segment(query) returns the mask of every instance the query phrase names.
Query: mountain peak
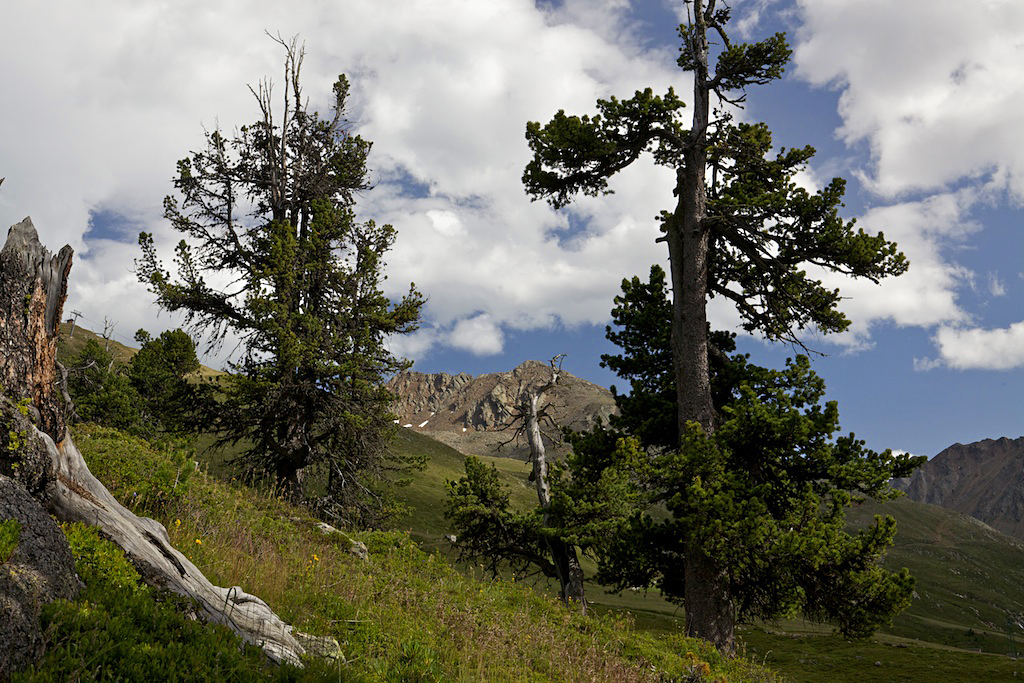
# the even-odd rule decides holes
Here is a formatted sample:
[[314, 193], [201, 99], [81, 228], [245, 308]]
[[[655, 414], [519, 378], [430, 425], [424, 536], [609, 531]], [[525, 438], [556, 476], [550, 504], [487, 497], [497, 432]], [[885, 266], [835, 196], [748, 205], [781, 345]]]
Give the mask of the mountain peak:
[[1016, 439], [1002, 437], [966, 444], [956, 443], [947, 448], [917, 469], [911, 477], [895, 483], [911, 498], [921, 502], [936, 504], [973, 517], [1004, 533], [1019, 539], [1024, 539], [1024, 436]]
[[[395, 376], [386, 386], [397, 398], [392, 408], [401, 427], [424, 432], [464, 453], [488, 455], [502, 454], [521, 458], [528, 450], [525, 444], [510, 443], [498, 450], [499, 445], [514, 436], [506, 427], [511, 420], [519, 396], [529, 385], [542, 383], [550, 377], [550, 363], [534, 360], [527, 360], [510, 371], [477, 375], [406, 371]], [[606, 421], [615, 410], [614, 398], [609, 390], [579, 378], [563, 370], [558, 385], [545, 396], [558, 426], [581, 430], [589, 429], [599, 419]]]

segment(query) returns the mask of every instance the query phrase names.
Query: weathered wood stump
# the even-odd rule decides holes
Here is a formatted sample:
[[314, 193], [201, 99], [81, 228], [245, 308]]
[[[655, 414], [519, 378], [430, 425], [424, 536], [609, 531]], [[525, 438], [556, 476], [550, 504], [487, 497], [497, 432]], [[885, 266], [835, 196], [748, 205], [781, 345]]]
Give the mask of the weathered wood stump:
[[186, 557], [171, 546], [165, 527], [152, 519], [140, 517], [120, 505], [88, 469], [68, 430], [55, 386], [55, 360], [59, 323], [67, 291], [67, 280], [72, 262], [72, 249], [66, 245], [55, 257], [41, 244], [29, 217], [11, 228], [0, 256], [0, 383], [0, 473], [18, 481], [45, 509], [63, 521], [80, 521], [100, 528], [104, 535], [122, 548], [147, 582], [195, 600], [204, 619], [227, 625], [249, 642], [259, 646], [275, 661], [300, 664], [299, 656], [307, 651], [295, 636], [316, 646], [317, 639], [295, 633], [261, 600], [237, 587], [224, 588], [212, 585]]
[[54, 257], [40, 243], [30, 217], [10, 228], [7, 241], [0, 254], [0, 378], [0, 384], [8, 396], [29, 398], [40, 414], [39, 427], [50, 435], [64, 435], [65, 423], [59, 402], [55, 400], [55, 368], [57, 331], [67, 292], [67, 280], [72, 264], [73, 250], [67, 245]]

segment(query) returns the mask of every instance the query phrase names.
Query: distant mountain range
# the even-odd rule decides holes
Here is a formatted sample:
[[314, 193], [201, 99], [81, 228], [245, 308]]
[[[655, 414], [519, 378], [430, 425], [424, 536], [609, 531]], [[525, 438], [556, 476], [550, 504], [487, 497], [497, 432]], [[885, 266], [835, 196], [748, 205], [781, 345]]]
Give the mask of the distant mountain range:
[[1012, 537], [1024, 540], [1024, 437], [1013, 440], [1008, 438], [989, 439], [965, 445], [957, 443], [946, 449], [924, 464], [909, 478], [897, 481], [896, 485], [914, 500], [938, 505], [975, 518]]
[[[464, 453], [470, 454], [524, 457], [529, 448], [522, 442], [498, 447], [513, 436], [513, 431], [507, 428], [515, 411], [519, 396], [525, 388], [542, 384], [551, 377], [549, 363], [529, 360], [509, 372], [484, 374], [476, 377], [466, 374], [403, 372], [389, 382], [388, 387], [398, 398], [392, 408], [402, 427], [424, 433]], [[551, 414], [558, 426], [582, 430], [588, 429], [599, 419], [606, 421], [616, 408], [610, 390], [577, 377], [563, 370], [558, 385], [546, 394]], [[558, 443], [548, 443], [556, 453], [564, 449]]]
[[[476, 377], [466, 374], [404, 372], [392, 379], [388, 386], [399, 398], [393, 407], [401, 427], [427, 435], [463, 453], [524, 458], [528, 452], [525, 442], [502, 444], [512, 438], [513, 432], [507, 428], [523, 388], [546, 381], [550, 374], [549, 363], [529, 360], [509, 372], [484, 374]], [[925, 463], [909, 478], [893, 482], [913, 500], [936, 505], [976, 519], [1018, 540], [1024, 540], [1024, 441], [1024, 437], [1015, 440], [1007, 438], [989, 439], [970, 444], [954, 444]], [[563, 371], [559, 385], [548, 396], [557, 424], [579, 430], [589, 429], [598, 419], [605, 420], [616, 410], [611, 391]], [[548, 444], [556, 453], [565, 450], [558, 444]]]

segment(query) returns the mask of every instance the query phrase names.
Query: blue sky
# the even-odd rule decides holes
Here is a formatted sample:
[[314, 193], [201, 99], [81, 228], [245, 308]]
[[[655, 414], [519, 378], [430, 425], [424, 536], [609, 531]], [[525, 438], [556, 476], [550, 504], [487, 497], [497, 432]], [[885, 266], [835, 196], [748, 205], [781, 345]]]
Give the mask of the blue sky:
[[[672, 87], [689, 100], [689, 80], [674, 64], [682, 1], [571, 0], [537, 3], [526, 0], [339, 0], [333, 3], [147, 3], [107, 0], [84, 4], [66, 0], [53, 6], [26, 2], [5, 10], [6, 37], [2, 44], [0, 135], [0, 221], [9, 226], [29, 214], [51, 249], [69, 242], [77, 251], [66, 311], [79, 310], [94, 329], [109, 319], [126, 342], [140, 326], [156, 332], [179, 323], [158, 310], [131, 273], [138, 230], [152, 231], [167, 261], [177, 237], [161, 218], [161, 200], [170, 192], [175, 160], [201, 144], [203, 128], [232, 128], [255, 119], [257, 107], [245, 86], [280, 73], [281, 52], [263, 30], [306, 40], [305, 89], [315, 107], [337, 74], [345, 71], [353, 81], [352, 124], [375, 144], [371, 160], [378, 186], [361, 199], [360, 216], [393, 223], [400, 235], [389, 259], [388, 282], [396, 295], [413, 280], [429, 298], [422, 332], [394, 344], [419, 370], [480, 373], [507, 370], [525, 360], [567, 352], [566, 370], [603, 385], [616, 380], [598, 366], [611, 304], [622, 280], [666, 259], [653, 217], [671, 204], [671, 176], [644, 163], [615, 178], [611, 197], [581, 199], [561, 213], [527, 199], [518, 180], [529, 155], [523, 136], [526, 120], [548, 120], [558, 109], [591, 114], [595, 98]], [[909, 274], [877, 287], [824, 275], [846, 295], [851, 332], [807, 343], [825, 355], [813, 360], [843, 415], [843, 424], [872, 446], [932, 455], [952, 443], [1024, 434], [1024, 311], [1021, 307], [1024, 199], [1024, 67], [1024, 4], [1001, 0], [735, 0], [733, 39], [756, 38], [785, 29], [794, 48], [794, 62], [781, 82], [751, 90], [743, 118], [767, 121], [781, 146], [813, 145], [819, 152], [800, 182], [815, 188], [837, 175], [849, 180], [845, 215], [899, 242], [912, 262]], [[758, 363], [778, 366], [795, 351], [747, 338], [740, 345]], [[717, 300], [709, 309], [714, 325], [727, 328], [736, 315]]]

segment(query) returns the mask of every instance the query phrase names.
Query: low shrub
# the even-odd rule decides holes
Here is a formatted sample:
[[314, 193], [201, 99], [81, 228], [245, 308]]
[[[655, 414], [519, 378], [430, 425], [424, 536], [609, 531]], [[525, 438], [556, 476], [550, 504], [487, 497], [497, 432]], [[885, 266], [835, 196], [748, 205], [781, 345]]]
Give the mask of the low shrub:
[[44, 607], [42, 619], [47, 644], [45, 656], [31, 668], [11, 676], [12, 683], [22, 683], [64, 680], [69, 681], [280, 681], [301, 680], [306, 673], [294, 667], [270, 665], [258, 648], [247, 645], [226, 627], [202, 623], [187, 617], [192, 607], [186, 600], [166, 592], [153, 590], [140, 582], [139, 575], [119, 548], [101, 537], [96, 529], [80, 524], [63, 525], [72, 550], [77, 570], [86, 587], [75, 601], [59, 600]]

